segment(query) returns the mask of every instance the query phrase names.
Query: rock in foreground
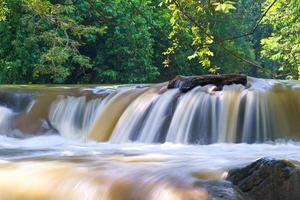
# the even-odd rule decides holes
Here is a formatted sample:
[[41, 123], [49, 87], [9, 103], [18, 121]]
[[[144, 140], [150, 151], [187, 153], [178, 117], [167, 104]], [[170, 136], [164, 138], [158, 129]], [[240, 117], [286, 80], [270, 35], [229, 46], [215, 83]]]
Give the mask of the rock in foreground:
[[245, 198], [245, 199], [256, 200], [300, 200], [300, 174], [299, 165], [295, 162], [283, 160], [276, 160], [263, 158], [243, 168], [235, 169], [229, 171], [227, 178]]
[[217, 91], [222, 90], [223, 86], [225, 85], [240, 84], [246, 86], [247, 84], [247, 77], [246, 75], [232, 74], [226, 74], [224, 75], [212, 75], [192, 76], [176, 76], [173, 80], [169, 81], [168, 88], [169, 89], [175, 88], [179, 88], [181, 92], [186, 92], [198, 86], [213, 85], [215, 85]]

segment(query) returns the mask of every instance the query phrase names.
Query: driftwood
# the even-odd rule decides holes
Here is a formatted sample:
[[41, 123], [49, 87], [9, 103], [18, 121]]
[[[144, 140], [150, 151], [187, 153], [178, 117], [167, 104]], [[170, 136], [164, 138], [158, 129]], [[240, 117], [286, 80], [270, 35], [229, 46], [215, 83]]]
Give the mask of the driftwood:
[[177, 88], [179, 88], [181, 92], [185, 93], [186, 92], [198, 86], [203, 86], [211, 84], [216, 86], [216, 91], [218, 91], [222, 90], [224, 85], [240, 84], [246, 86], [247, 84], [247, 77], [246, 75], [232, 74], [226, 74], [224, 75], [211, 75], [191, 76], [177, 76], [172, 80], [170, 80], [168, 85], [168, 89]]

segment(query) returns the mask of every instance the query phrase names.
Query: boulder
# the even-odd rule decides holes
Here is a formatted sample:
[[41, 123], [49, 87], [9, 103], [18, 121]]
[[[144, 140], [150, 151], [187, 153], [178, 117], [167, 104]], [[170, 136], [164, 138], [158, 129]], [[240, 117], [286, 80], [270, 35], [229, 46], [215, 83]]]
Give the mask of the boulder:
[[292, 161], [282, 160], [278, 160], [263, 158], [243, 168], [234, 169], [230, 170], [226, 179], [231, 182], [238, 192], [242, 194], [245, 199], [256, 200], [300, 200], [300, 174], [299, 167], [298, 163]]
[[245, 75], [233, 74], [226, 74], [222, 75], [212, 75], [192, 76], [176, 76], [173, 80], [169, 81], [168, 85], [168, 89], [177, 88], [179, 88], [181, 92], [185, 93], [194, 88], [198, 86], [213, 85], [217, 86], [216, 87], [216, 91], [222, 90], [224, 85], [240, 84], [246, 86], [247, 84], [247, 76]]
[[200, 180], [195, 183], [195, 186], [199, 187], [201, 190], [206, 191], [210, 199], [217, 200], [246, 200], [235, 188], [231, 182], [223, 180]]

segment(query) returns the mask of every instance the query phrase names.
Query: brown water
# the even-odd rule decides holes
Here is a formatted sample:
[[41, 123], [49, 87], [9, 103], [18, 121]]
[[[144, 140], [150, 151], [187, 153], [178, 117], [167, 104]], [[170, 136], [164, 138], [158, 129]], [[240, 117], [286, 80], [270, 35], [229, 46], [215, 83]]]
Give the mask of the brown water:
[[[3, 86], [0, 90], [0, 199], [67, 199], [148, 200], [161, 200], [210, 199], [209, 194], [200, 186], [211, 181], [223, 181], [229, 169], [245, 165], [261, 157], [269, 157], [300, 160], [299, 151], [300, 124], [298, 119], [300, 114], [300, 94], [299, 85], [295, 82], [287, 82], [249, 78], [250, 87], [246, 88], [239, 85], [224, 86], [223, 91], [215, 92], [213, 86], [198, 87], [185, 94], [180, 93], [178, 89], [166, 90], [166, 84], [104, 87], [85, 86], [33, 88], [29, 86]], [[235, 194], [228, 189], [229, 194]]]

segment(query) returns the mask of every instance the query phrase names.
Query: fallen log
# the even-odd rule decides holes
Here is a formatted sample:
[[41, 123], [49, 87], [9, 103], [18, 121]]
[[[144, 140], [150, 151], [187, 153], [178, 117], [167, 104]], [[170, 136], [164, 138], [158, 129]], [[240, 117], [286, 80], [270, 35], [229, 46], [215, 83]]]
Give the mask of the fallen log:
[[177, 88], [179, 88], [181, 92], [185, 93], [194, 88], [198, 86], [202, 86], [209, 85], [211, 84], [216, 86], [215, 91], [219, 91], [222, 90], [224, 85], [240, 84], [246, 86], [247, 84], [247, 76], [245, 75], [233, 74], [226, 74], [222, 75], [211, 75], [191, 76], [177, 76], [172, 80], [169, 81], [168, 85], [168, 89]]

